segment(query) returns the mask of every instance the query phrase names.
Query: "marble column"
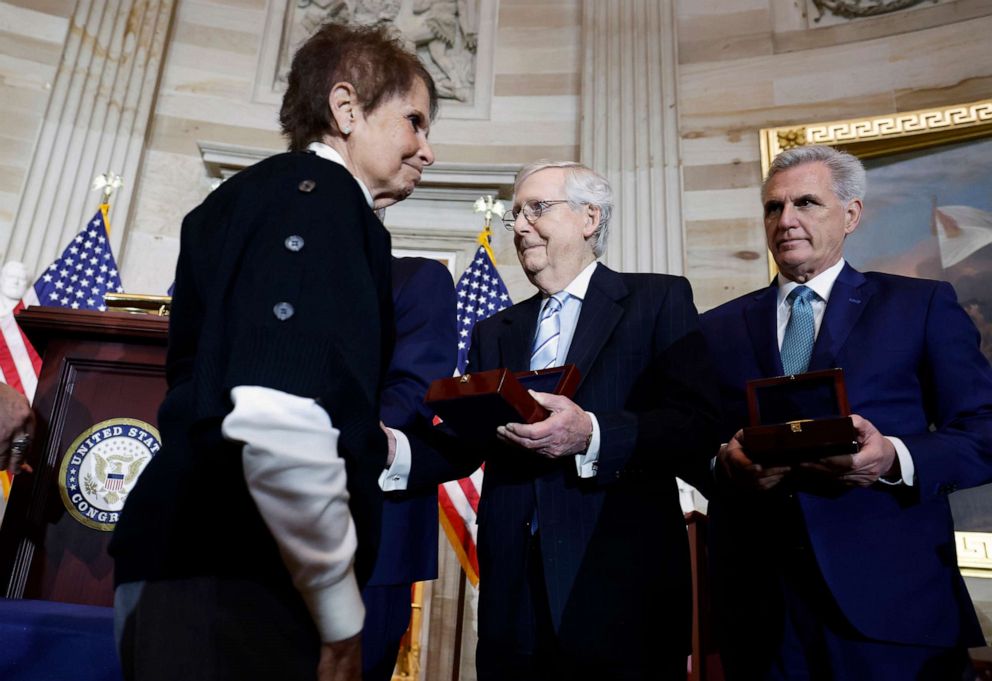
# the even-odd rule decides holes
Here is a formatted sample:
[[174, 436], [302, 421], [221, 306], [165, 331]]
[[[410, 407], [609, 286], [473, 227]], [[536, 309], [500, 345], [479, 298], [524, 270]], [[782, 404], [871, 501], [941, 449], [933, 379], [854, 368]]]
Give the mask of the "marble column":
[[614, 187], [616, 207], [605, 258], [606, 264], [622, 271], [644, 271], [683, 274], [685, 260], [681, 200], [681, 178], [676, 90], [677, 80], [677, 43], [675, 29], [675, 0], [583, 0], [582, 24], [583, 48], [581, 161], [605, 175]]
[[111, 244], [118, 259], [127, 229], [127, 219], [161, 70], [167, 35], [173, 18], [175, 0], [78, 0], [70, 25], [64, 49], [7, 246], [6, 258], [23, 261], [35, 274], [53, 260], [94, 213], [100, 201], [100, 194], [90, 189], [96, 175], [110, 171], [122, 176], [125, 185], [111, 200]]

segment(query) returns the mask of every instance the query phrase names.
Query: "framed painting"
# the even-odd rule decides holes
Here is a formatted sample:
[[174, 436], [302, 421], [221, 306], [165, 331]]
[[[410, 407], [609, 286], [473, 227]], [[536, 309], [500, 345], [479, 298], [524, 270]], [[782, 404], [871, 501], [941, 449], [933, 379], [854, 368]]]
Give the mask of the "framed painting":
[[[983, 353], [992, 361], [992, 99], [956, 105], [859, 119], [818, 122], [760, 130], [763, 177], [777, 153], [800, 145], [823, 144], [840, 148], [861, 158], [868, 172], [867, 192], [861, 225], [848, 239], [845, 257], [857, 269], [945, 280], [953, 284], [960, 302], [980, 330]], [[992, 578], [992, 485], [956, 493], [950, 498], [955, 521], [959, 565], [965, 575]], [[774, 275], [774, 260], [768, 259]]]
[[458, 256], [458, 252], [399, 247], [393, 247], [392, 251], [392, 255], [397, 258], [408, 257], [418, 257], [436, 260], [442, 264], [451, 274], [453, 280], [456, 281], [460, 272], [456, 271]]

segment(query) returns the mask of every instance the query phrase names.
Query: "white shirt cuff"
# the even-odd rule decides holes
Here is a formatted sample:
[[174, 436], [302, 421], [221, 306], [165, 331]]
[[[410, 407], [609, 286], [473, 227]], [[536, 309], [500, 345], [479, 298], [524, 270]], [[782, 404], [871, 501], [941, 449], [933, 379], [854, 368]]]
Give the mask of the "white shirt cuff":
[[719, 452], [722, 452], [724, 447], [726, 447], [728, 443], [721, 443], [720, 448], [718, 451], [718, 455], [711, 458], [709, 462], [709, 472], [714, 479], [716, 476], [716, 470], [719, 457]]
[[696, 511], [706, 515], [708, 510], [708, 500], [694, 487], [680, 478], [676, 477], [679, 494], [680, 505], [684, 514], [688, 514], [694, 511]]
[[591, 419], [592, 427], [592, 433], [589, 445], [585, 452], [576, 455], [576, 466], [579, 478], [591, 478], [596, 476], [598, 468], [598, 461], [600, 446], [600, 428], [596, 416], [591, 412], [586, 412]]
[[349, 569], [347, 573], [341, 580], [323, 587], [301, 592], [304, 601], [315, 620], [316, 627], [321, 636], [322, 641], [342, 641], [361, 632], [364, 622], [364, 605], [354, 572]]
[[349, 509], [345, 463], [337, 453], [339, 430], [334, 428], [326, 411], [312, 399], [258, 386], [237, 386], [230, 391], [234, 408], [221, 424], [224, 438], [242, 443], [242, 464], [249, 491], [278, 548], [295, 586], [304, 599], [317, 626], [322, 642], [343, 640], [361, 632], [364, 618], [364, 609], [352, 567], [358, 536]]
[[915, 466], [909, 450], [899, 437], [885, 436], [894, 446], [900, 467], [901, 476], [901, 480], [887, 480], [883, 478], [879, 478], [879, 482], [889, 485], [897, 485], [914, 486], [915, 478]]
[[379, 485], [382, 492], [403, 491], [407, 490], [412, 461], [412, 452], [408, 437], [403, 432], [393, 428], [389, 428], [396, 441], [396, 451], [392, 464], [379, 475]]

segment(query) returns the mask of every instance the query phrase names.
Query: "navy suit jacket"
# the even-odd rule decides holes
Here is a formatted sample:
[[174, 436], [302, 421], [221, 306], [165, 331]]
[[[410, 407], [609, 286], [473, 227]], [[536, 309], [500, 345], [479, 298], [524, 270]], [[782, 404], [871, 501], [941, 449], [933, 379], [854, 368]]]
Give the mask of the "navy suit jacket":
[[[619, 664], [652, 670], [660, 654], [685, 657], [690, 641], [690, 571], [686, 529], [675, 480], [676, 473], [691, 477], [704, 468], [716, 447], [717, 399], [688, 282], [684, 278], [653, 274], [619, 274], [599, 264], [591, 279], [567, 358], [582, 373], [574, 402], [597, 416], [602, 431], [598, 470], [593, 479], [579, 479], [573, 455], [552, 462], [528, 451], [502, 446], [485, 449], [465, 445], [460, 452], [463, 474], [487, 459], [478, 515], [478, 552], [480, 567], [479, 635], [496, 650], [519, 651], [532, 643], [526, 569], [530, 538], [530, 523], [537, 505], [546, 592], [553, 623], [564, 654], [593, 671]], [[542, 297], [537, 295], [475, 325], [470, 353], [469, 372], [504, 367], [527, 371]], [[415, 458], [410, 483], [432, 472], [424, 460]]]
[[[842, 614], [865, 636], [885, 641], [934, 646], [982, 645], [980, 629], [956, 564], [952, 522], [947, 496], [955, 490], [992, 481], [992, 370], [979, 349], [979, 335], [947, 283], [871, 272], [862, 274], [846, 264], [833, 287], [811, 358], [809, 371], [840, 366], [844, 371], [851, 410], [872, 422], [882, 434], [902, 438], [915, 464], [916, 485], [912, 487], [875, 484], [867, 488], [800, 488], [795, 492], [818, 567]], [[722, 613], [741, 630], [759, 614], [775, 611], [774, 565], [777, 514], [782, 510], [780, 494], [757, 495], [727, 490], [711, 502], [711, 536], [716, 588], [729, 612]], [[702, 315], [701, 326], [713, 351], [725, 413], [724, 442], [747, 423], [745, 381], [783, 374], [777, 339], [777, 285], [772, 286], [741, 297]]]
[[[421, 258], [392, 258], [392, 282], [396, 327], [396, 341], [381, 397], [380, 414], [385, 425], [402, 430], [430, 421], [433, 415], [423, 402], [430, 382], [453, 375], [457, 360], [456, 299], [452, 278], [448, 270], [437, 261]], [[378, 555], [369, 586], [408, 584], [437, 577], [438, 510], [436, 488], [427, 489], [403, 498], [384, 497], [382, 525]]]

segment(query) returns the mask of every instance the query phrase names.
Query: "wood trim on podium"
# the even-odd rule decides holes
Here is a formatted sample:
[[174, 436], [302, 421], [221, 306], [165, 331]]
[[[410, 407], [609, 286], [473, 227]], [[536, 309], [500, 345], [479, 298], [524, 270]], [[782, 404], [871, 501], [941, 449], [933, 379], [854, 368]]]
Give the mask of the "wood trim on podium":
[[112, 605], [112, 562], [105, 552], [111, 533], [89, 528], [73, 518], [62, 503], [58, 479], [62, 459], [73, 440], [89, 427], [111, 418], [132, 418], [157, 426], [156, 414], [166, 390], [165, 365], [169, 318], [116, 312], [77, 311], [58, 308], [32, 307], [17, 314], [17, 321], [44, 360], [33, 405], [37, 420], [35, 442], [27, 457], [35, 472], [16, 475], [0, 533], [0, 594], [9, 598], [27, 598], [94, 605]]
[[155, 315], [117, 312], [98, 312], [34, 306], [21, 311], [17, 316], [17, 321], [40, 353], [44, 342], [53, 337], [96, 338], [110, 340], [145, 340], [163, 345], [167, 344], [168, 318]]

